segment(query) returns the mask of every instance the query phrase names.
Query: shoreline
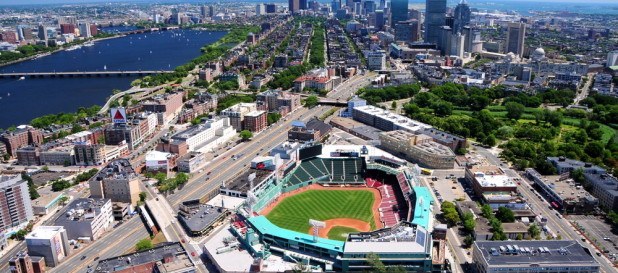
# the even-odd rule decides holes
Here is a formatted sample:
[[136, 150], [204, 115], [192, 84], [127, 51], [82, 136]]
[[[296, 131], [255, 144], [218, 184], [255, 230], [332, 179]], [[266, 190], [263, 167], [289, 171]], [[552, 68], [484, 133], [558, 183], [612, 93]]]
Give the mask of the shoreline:
[[[49, 52], [43, 53], [32, 56], [22, 59], [11, 62], [10, 63], [0, 64], [0, 68], [6, 65], [14, 64], [20, 62], [31, 60], [35, 58], [45, 54], [50, 54], [46, 56], [68, 49], [66, 48], [62, 48]], [[94, 42], [123, 37], [133, 34], [140, 34], [138, 33], [118, 33], [117, 35], [95, 39], [83, 42]], [[89, 106], [84, 107], [86, 108], [94, 106], [99, 106], [102, 108], [108, 104], [113, 96], [113, 95], [103, 100], [101, 104], [96, 104]], [[227, 29], [210, 29], [210, 31], [225, 32], [229, 33], [233, 28]], [[137, 90], [132, 86], [127, 89], [120, 92], [120, 93], [124, 93]], [[161, 86], [153, 86], [155, 87], [137, 88], [139, 89], [153, 89], [160, 90]], [[174, 28], [166, 29], [160, 28], [154, 31], [164, 31], [178, 29]], [[201, 51], [198, 56], [193, 59], [189, 60], [186, 64], [190, 63], [196, 58], [203, 55]], [[213, 44], [218, 42], [226, 36], [222, 36], [219, 40], [214, 41]], [[30, 121], [22, 124], [28, 125], [30, 124]], [[150, 28], [147, 32], [154, 32]], [[194, 28], [187, 28], [193, 30], [199, 30]], [[0, 130], [4, 130], [8, 128], [0, 128]], [[203, 28], [202, 31], [207, 30], [207, 28]], [[45, 115], [55, 114], [54, 113], [50, 113]], [[39, 116], [32, 119], [38, 118], [43, 116]], [[68, 111], [68, 113], [73, 113], [72, 111]], [[7, 127], [10, 128], [11, 126]]]
[[[52, 51], [38, 54], [20, 59], [12, 61], [5, 63], [0, 63], [0, 67], [3, 67], [31, 60], [36, 59], [40, 57], [44, 57], [52, 55], [59, 52], [67, 50], [67, 49], [71, 47], [62, 47]], [[74, 45], [80, 45], [89, 42], [94, 42], [123, 37], [127, 36], [128, 34], [121, 34], [117, 35], [114, 35], [114, 36], [98, 38], [89, 40], [85, 40], [81, 43]]]

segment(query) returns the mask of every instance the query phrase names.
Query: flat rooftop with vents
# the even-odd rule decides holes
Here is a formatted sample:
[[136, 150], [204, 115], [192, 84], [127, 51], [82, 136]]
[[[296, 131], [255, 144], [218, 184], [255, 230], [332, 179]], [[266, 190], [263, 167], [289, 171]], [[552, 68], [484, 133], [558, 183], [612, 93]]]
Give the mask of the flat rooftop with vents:
[[[195, 272], [196, 268], [185, 250], [179, 242], [170, 242], [158, 244], [152, 249], [111, 258], [100, 261], [96, 267], [94, 273], [123, 272]], [[147, 268], [153, 268], [148, 271]]]
[[594, 273], [599, 272], [599, 265], [588, 250], [583, 247], [576, 241], [571, 240], [551, 241], [540, 240], [536, 241], [478, 241], [473, 244], [473, 260], [479, 273], [503, 271], [516, 271], [522, 268], [530, 269], [531, 267], [535, 268], [534, 272], [563, 272]]

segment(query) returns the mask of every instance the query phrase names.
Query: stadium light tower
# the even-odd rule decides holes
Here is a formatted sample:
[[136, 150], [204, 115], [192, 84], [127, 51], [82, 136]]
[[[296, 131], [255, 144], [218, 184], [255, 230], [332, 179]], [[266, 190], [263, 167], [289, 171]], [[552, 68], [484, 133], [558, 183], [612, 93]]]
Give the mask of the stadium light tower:
[[311, 219], [310, 218], [309, 223], [313, 228], [314, 242], [317, 242], [318, 240], [319, 228], [325, 228], [326, 225], [325, 222], [320, 221]]

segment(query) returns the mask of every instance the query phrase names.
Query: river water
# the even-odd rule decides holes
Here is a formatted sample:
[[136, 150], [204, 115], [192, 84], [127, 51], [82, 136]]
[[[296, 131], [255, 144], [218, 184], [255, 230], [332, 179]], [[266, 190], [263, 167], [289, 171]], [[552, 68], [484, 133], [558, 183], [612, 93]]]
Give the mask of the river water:
[[[63, 51], [47, 56], [7, 66], [0, 67], [0, 73], [23, 72], [99, 71], [164, 70], [172, 70], [177, 66], [185, 63], [199, 55], [201, 47], [215, 42], [225, 35], [225, 31], [172, 30], [168, 31], [129, 35], [124, 37], [97, 41], [90, 47], [85, 46], [71, 51]], [[74, 112], [80, 107], [88, 107], [94, 105], [103, 105], [106, 98], [110, 96], [113, 89], [128, 90], [132, 81], [139, 77], [111, 77], [107, 78], [28, 78], [24, 80], [12, 79], [0, 79], [0, 128], [6, 128], [12, 125], [26, 124], [35, 117], [63, 112]]]

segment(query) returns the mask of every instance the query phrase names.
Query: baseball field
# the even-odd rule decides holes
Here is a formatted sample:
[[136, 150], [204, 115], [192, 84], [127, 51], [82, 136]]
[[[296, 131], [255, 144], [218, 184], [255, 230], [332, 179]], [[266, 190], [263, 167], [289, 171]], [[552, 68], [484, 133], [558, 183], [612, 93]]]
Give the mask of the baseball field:
[[323, 231], [327, 233], [336, 226], [337, 231], [330, 233], [328, 237], [332, 234], [333, 239], [342, 239], [342, 233], [350, 232], [361, 229], [360, 227], [365, 226], [363, 229], [375, 229], [376, 225], [374, 221], [374, 193], [369, 190], [338, 190], [334, 189], [322, 190], [311, 189], [286, 197], [275, 205], [265, 216], [274, 224], [282, 228], [305, 233], [310, 231], [309, 219], [319, 220], [327, 222], [327, 228]]

